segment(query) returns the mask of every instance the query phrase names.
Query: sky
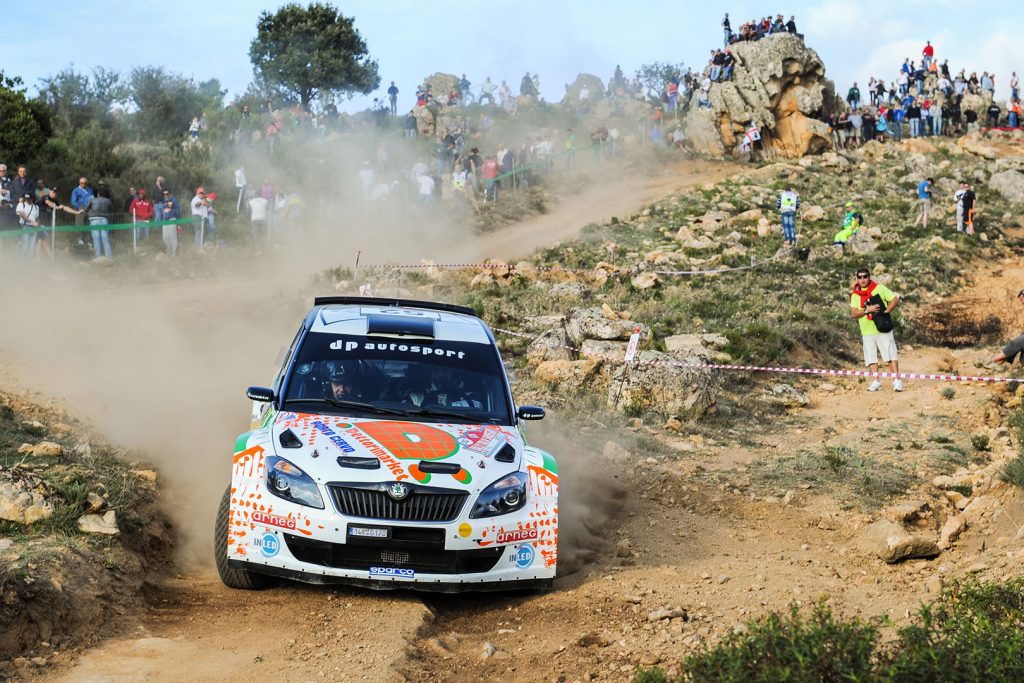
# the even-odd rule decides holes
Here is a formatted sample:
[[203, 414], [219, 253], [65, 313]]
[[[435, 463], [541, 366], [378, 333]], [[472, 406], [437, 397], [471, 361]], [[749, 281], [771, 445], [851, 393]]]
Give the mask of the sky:
[[[606, 83], [618, 63], [629, 77], [643, 64], [664, 60], [702, 70], [711, 48], [721, 45], [721, 15], [728, 10], [734, 25], [767, 14], [794, 15], [807, 44], [818, 52], [841, 95], [855, 80], [863, 87], [872, 74], [893, 81], [904, 58], [919, 59], [926, 39], [932, 42], [939, 60], [948, 58], [954, 74], [960, 69], [995, 72], [998, 100], [1007, 97], [1010, 71], [1024, 72], [1024, 43], [1017, 34], [1024, 11], [1002, 2], [983, 12], [960, 0], [901, 0], [897, 2], [823, 0], [782, 3], [742, 2], [724, 4], [674, 0], [485, 0], [336, 0], [333, 4], [354, 21], [379, 67], [382, 88], [371, 96], [338, 101], [339, 109], [352, 112], [365, 108], [394, 81], [399, 89], [399, 111], [412, 107], [416, 85], [433, 72], [466, 74], [475, 91], [488, 75], [497, 83], [504, 79], [515, 92], [524, 72], [539, 73], [543, 99], [557, 102], [578, 73], [592, 73]], [[127, 73], [134, 66], [157, 65], [200, 81], [216, 77], [229, 92], [227, 102], [244, 91], [253, 78], [248, 53], [260, 12], [277, 10], [284, 2], [263, 0], [191, 0], [133, 5], [103, 0], [49, 0], [44, 24], [30, 23], [24, 31], [9, 25], [4, 30], [2, 69], [7, 76], [20, 76], [34, 95], [40, 80], [69, 66], [86, 74], [98, 65]]]

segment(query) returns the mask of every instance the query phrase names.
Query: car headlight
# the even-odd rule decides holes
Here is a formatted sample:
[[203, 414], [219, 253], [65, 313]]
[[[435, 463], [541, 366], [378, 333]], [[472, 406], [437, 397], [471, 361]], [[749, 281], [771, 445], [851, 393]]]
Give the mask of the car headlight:
[[524, 507], [526, 499], [527, 476], [521, 472], [514, 472], [491, 484], [481, 492], [471, 513], [469, 518], [480, 518], [489, 517], [511, 513]]
[[287, 460], [276, 456], [269, 456], [266, 460], [266, 467], [265, 482], [270, 493], [285, 500], [302, 505], [321, 509], [325, 507], [318, 488], [314, 480], [301, 469]]

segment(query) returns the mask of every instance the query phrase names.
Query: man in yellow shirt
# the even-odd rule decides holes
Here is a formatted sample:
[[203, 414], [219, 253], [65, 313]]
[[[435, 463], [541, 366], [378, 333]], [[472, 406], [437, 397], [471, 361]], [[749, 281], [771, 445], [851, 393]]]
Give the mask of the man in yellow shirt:
[[[892, 330], [892, 321], [889, 315], [899, 304], [900, 298], [885, 286], [872, 280], [869, 272], [865, 267], [856, 272], [856, 282], [850, 297], [851, 318], [858, 320], [862, 336], [865, 365], [873, 372], [878, 372], [878, 356], [881, 355], [883, 361], [888, 363], [892, 373], [899, 373], [897, 349]], [[875, 378], [869, 386], [868, 390], [873, 392], [881, 389], [882, 385], [879, 379]], [[903, 382], [897, 377], [893, 383], [893, 390], [903, 391]]]

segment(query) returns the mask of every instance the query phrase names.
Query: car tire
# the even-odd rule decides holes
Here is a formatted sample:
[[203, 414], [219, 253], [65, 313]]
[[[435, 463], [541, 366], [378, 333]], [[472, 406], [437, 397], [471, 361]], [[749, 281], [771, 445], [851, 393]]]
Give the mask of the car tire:
[[214, 532], [214, 546], [215, 562], [220, 579], [229, 588], [248, 590], [260, 590], [272, 586], [275, 582], [274, 577], [256, 573], [230, 566], [228, 562], [228, 523], [231, 491], [229, 487], [225, 492], [218, 509]]

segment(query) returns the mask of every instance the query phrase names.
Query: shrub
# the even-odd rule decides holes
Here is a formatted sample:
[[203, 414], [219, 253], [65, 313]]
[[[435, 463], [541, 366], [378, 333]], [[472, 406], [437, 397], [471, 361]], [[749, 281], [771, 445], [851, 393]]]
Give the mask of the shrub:
[[941, 392], [941, 397], [947, 400], [952, 400], [955, 396], [956, 392], [953, 387], [945, 387]]
[[864, 680], [869, 677], [872, 666], [871, 662], [878, 635], [877, 627], [856, 619], [847, 622], [837, 621], [825, 604], [818, 603], [807, 620], [800, 615], [799, 608], [794, 606], [787, 617], [773, 612], [759, 621], [750, 623], [747, 632], [731, 634], [717, 647], [686, 658], [684, 680], [695, 681], [771, 681], [775, 680], [814, 681]]
[[1024, 681], [1024, 578], [1003, 584], [967, 582], [950, 586], [935, 604], [920, 608], [917, 622], [900, 630], [898, 642], [881, 667], [883, 681]]
[[[788, 617], [774, 613], [748, 625], [748, 632], [728, 635], [718, 646], [687, 657], [680, 681], [704, 682], [791, 681], [854, 681], [896, 683], [943, 681], [982, 681], [999, 683], [1024, 680], [1024, 577], [1005, 583], [980, 584], [973, 580], [948, 586], [934, 604], [921, 607], [913, 624], [899, 630], [897, 639], [887, 646], [879, 645], [879, 627], [859, 619], [838, 622], [823, 603], [818, 603], [806, 621], [794, 605]], [[663, 683], [668, 680], [659, 669], [641, 670], [635, 676], [634, 682]]]
[[971, 436], [971, 445], [976, 451], [983, 452], [990, 451], [991, 449], [990, 440], [987, 434], [976, 434]]
[[1000, 475], [1003, 480], [1008, 483], [1017, 487], [1024, 488], [1024, 453], [1017, 456], [1006, 463]]

